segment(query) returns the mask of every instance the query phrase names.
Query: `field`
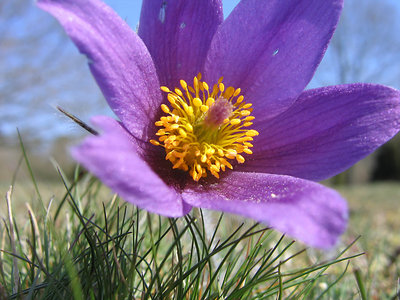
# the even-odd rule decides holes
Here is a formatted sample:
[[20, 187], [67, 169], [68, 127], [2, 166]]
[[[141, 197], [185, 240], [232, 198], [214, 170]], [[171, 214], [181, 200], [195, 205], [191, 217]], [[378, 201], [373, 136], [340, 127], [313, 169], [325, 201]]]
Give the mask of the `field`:
[[[327, 252], [309, 249], [295, 257], [282, 267], [282, 272], [290, 273], [294, 270], [320, 264], [334, 259], [339, 252], [354, 241], [357, 237], [361, 236], [343, 256], [363, 254], [350, 260], [349, 266], [345, 262], [334, 264], [313, 280], [314, 290], [307, 297], [325, 299], [396, 299], [400, 269], [400, 192], [400, 182], [382, 182], [354, 186], [344, 186], [336, 187], [348, 200], [350, 208], [350, 221], [347, 232], [343, 235], [342, 240], [338, 247]], [[42, 229], [43, 214], [52, 200], [52, 218], [57, 208], [61, 208], [58, 221], [54, 223], [53, 234], [62, 236], [74, 234], [74, 229], [79, 227], [79, 219], [74, 216], [74, 208], [69, 204], [59, 205], [66, 195], [65, 185], [56, 173], [53, 181], [37, 181], [38, 191], [27, 175], [17, 179], [12, 196], [12, 206], [15, 224], [19, 228], [17, 240], [21, 241], [19, 252], [23, 252], [26, 245], [25, 240]], [[93, 222], [102, 222], [106, 210], [109, 218], [118, 207], [133, 210], [131, 205], [124, 205], [122, 201], [117, 205], [111, 192], [96, 181], [87, 178], [68, 196], [77, 199], [78, 209], [88, 219], [94, 216]], [[9, 252], [1, 252], [2, 267], [0, 281], [0, 295], [10, 293], [12, 279], [6, 277], [11, 276], [10, 267], [12, 256], [10, 256], [10, 230], [5, 197], [0, 206], [0, 214], [5, 223], [0, 225], [1, 235], [1, 248]], [[219, 217], [217, 213], [204, 212], [204, 219], [199, 211], [195, 211], [193, 217], [212, 224], [203, 226], [212, 233]], [[29, 274], [31, 268], [19, 260], [20, 275], [26, 272], [26, 277], [20, 289], [29, 290], [29, 277], [38, 281], [44, 279], [38, 270], [35, 276]], [[286, 246], [292, 241], [285, 237], [283, 244], [278, 247], [279, 251], [285, 251], [281, 258], [287, 258], [303, 249], [304, 245], [297, 243], [287, 251]], [[221, 227], [230, 229], [240, 227], [243, 219], [227, 216], [221, 222]], [[264, 240], [263, 249], [273, 248], [280, 236], [277, 232], [267, 233], [268, 239]], [[169, 219], [146, 216], [152, 220], [157, 220], [164, 229]], [[5, 195], [10, 186], [4, 181], [0, 186], [1, 195]], [[253, 241], [238, 248], [248, 253]], [[281, 295], [292, 295], [293, 291], [283, 284], [284, 290]], [[229, 230], [223, 229], [219, 234], [222, 239], [230, 234]], [[221, 253], [212, 259], [214, 265], [218, 265], [218, 261], [222, 259]], [[245, 229], [252, 226], [252, 221], [246, 221]], [[202, 298], [195, 297], [189, 293], [187, 299]], [[92, 186], [88, 190], [88, 182], [92, 182]], [[33, 219], [39, 220], [34, 227]], [[185, 221], [178, 221], [180, 227]], [[81, 299], [73, 293], [75, 299]], [[38, 239], [43, 238], [44, 231]], [[187, 249], [184, 244], [181, 249]], [[335, 284], [336, 279], [341, 280]], [[324, 292], [328, 287], [330, 291]], [[72, 184], [67, 182], [68, 187]]]
[[356, 235], [362, 235], [356, 245], [365, 255], [359, 259], [353, 261], [353, 267], [358, 267], [362, 272], [365, 277], [371, 297], [377, 299], [392, 299], [389, 295], [394, 295], [399, 288], [400, 268], [400, 182], [384, 182], [358, 186], [353, 186], [337, 188], [348, 200], [350, 208], [350, 221], [348, 229], [343, 238], [345, 243], [351, 241]]

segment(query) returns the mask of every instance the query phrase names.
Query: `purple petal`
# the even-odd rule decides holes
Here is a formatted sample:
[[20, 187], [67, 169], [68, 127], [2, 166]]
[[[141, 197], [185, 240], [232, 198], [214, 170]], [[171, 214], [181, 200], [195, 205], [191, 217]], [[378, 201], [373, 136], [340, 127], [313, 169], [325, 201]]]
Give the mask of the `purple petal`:
[[305, 91], [294, 104], [286, 111], [272, 120], [257, 123], [256, 129], [261, 133], [254, 140], [253, 154], [245, 164], [238, 166], [237, 170], [282, 174], [318, 181], [328, 178], [345, 170], [394, 136], [400, 129], [400, 92], [384, 86], [365, 84], [354, 84], [350, 85], [335, 86]]
[[308, 84], [321, 60], [338, 21], [342, 6], [342, 0], [242, 0], [220, 27], [213, 38], [205, 66], [205, 79], [210, 82], [215, 82], [220, 76], [224, 76], [224, 83], [242, 89], [246, 101], [253, 103], [255, 108], [253, 115], [257, 117], [266, 116], [271, 118], [284, 110], [292, 103]]
[[93, 119], [93, 123], [103, 131], [101, 135], [87, 138], [81, 145], [73, 149], [72, 153], [74, 158], [103, 182], [124, 199], [147, 211], [170, 217], [179, 217], [185, 215], [190, 211], [191, 207], [182, 201], [181, 196], [172, 188], [166, 185], [160, 178], [137, 154], [137, 146], [133, 137], [116, 121], [111, 118], [105, 117], [97, 117]]
[[251, 218], [268, 225], [303, 241], [311, 246], [322, 248], [332, 247], [346, 227], [348, 214], [346, 201], [335, 191], [313, 182], [287, 176], [265, 174], [261, 173], [249, 173], [233, 172], [228, 176], [224, 177], [215, 185], [204, 186], [196, 185], [186, 190], [182, 195], [185, 202], [193, 206], [228, 212]]
[[38, 6], [53, 15], [61, 24], [67, 33], [82, 53], [87, 56], [90, 69], [109, 104], [114, 111], [131, 133], [140, 138], [147, 138], [145, 129], [155, 117], [157, 111], [162, 100], [155, 68], [150, 55], [142, 41], [113, 10], [102, 2], [97, 0], [39, 0]]
[[139, 35], [144, 41], [152, 56], [156, 66], [161, 84], [173, 88], [177, 86], [180, 79], [191, 81], [201, 71], [212, 38], [218, 26], [223, 21], [222, 7], [221, 0], [207, 0], [197, 1], [177, 0], [173, 1], [157, 0], [144, 0], [141, 13], [139, 31]]

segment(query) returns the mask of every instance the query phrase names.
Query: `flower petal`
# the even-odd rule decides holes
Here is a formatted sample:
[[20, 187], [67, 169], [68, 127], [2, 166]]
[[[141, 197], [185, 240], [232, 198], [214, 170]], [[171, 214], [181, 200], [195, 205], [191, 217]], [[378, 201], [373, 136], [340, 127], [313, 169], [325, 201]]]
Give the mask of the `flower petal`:
[[178, 86], [180, 78], [190, 82], [201, 70], [212, 38], [217, 28], [223, 21], [222, 7], [221, 0], [207, 0], [197, 1], [177, 0], [173, 1], [157, 0], [144, 0], [142, 8], [139, 29], [139, 35], [145, 43], [155, 62], [161, 84], [173, 88]]
[[185, 215], [190, 211], [191, 207], [182, 201], [181, 196], [172, 188], [167, 186], [159, 177], [137, 154], [137, 146], [132, 136], [116, 121], [108, 117], [97, 117], [93, 119], [93, 123], [103, 131], [101, 135], [97, 136], [89, 137], [79, 146], [73, 149], [72, 153], [74, 158], [103, 182], [124, 199], [136, 205], [141, 208], [154, 213], [171, 217], [177, 217]]
[[316, 183], [292, 177], [259, 173], [250, 173], [232, 172], [231, 174], [221, 179], [218, 184], [206, 186], [197, 185], [187, 189], [182, 195], [185, 202], [193, 206], [228, 212], [251, 218], [268, 225], [301, 240], [314, 247], [327, 248], [335, 244], [339, 236], [346, 228], [348, 214], [346, 201], [335, 191]]
[[216, 32], [212, 41], [205, 65], [205, 79], [209, 82], [215, 82], [220, 76], [224, 76], [224, 83], [241, 89], [247, 101], [254, 104], [255, 109], [253, 113], [255, 117], [267, 116], [271, 118], [284, 110], [292, 103], [308, 84], [321, 60], [338, 21], [342, 6], [342, 0], [242, 0]]
[[367, 84], [352, 84], [322, 88], [305, 91], [299, 98], [288, 110], [271, 120], [259, 123], [256, 128], [261, 134], [254, 139], [254, 154], [245, 164], [238, 166], [238, 170], [279, 174], [284, 174], [317, 181], [328, 178], [345, 170], [394, 136], [400, 129], [400, 92], [384, 86]]
[[155, 68], [150, 55], [144, 44], [136, 34], [112, 9], [100, 1], [96, 0], [39, 0], [38, 6], [53, 15], [61, 24], [67, 33], [82, 53], [87, 56], [90, 69], [109, 104], [114, 111], [131, 133], [140, 138], [146, 134], [145, 129], [155, 117], [162, 99]]

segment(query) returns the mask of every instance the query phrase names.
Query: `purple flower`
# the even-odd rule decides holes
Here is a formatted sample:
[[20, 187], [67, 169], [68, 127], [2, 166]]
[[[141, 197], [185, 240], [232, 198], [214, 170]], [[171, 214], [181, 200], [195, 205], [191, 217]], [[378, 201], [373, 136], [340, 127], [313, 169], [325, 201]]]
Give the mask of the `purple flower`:
[[87, 56], [92, 73], [119, 121], [106, 117], [93, 117], [93, 124], [102, 130], [101, 135], [89, 137], [73, 151], [73, 157], [126, 200], [148, 211], [171, 217], [181, 217], [195, 207], [224, 211], [255, 219], [301, 240], [312, 246], [325, 248], [333, 245], [346, 226], [348, 215], [346, 202], [338, 193], [313, 181], [323, 180], [343, 171], [387, 141], [400, 130], [400, 92], [387, 87], [369, 84], [354, 84], [328, 87], [304, 91], [321, 59], [336, 26], [342, 7], [342, 0], [242, 0], [227, 19], [223, 20], [221, 0], [190, 1], [186, 0], [144, 0], [138, 35], [110, 8], [98, 0], [39, 0], [38, 5], [55, 16], [82, 53]]

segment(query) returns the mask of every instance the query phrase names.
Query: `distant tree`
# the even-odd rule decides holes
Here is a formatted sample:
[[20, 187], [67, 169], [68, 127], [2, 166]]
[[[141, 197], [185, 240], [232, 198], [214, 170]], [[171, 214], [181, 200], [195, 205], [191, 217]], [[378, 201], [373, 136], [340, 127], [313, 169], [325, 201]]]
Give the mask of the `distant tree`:
[[[312, 87], [359, 82], [378, 83], [391, 86], [400, 89], [400, 7], [389, 0], [346, 0], [344, 9], [339, 24], [325, 56], [310, 86]], [[361, 182], [372, 178], [383, 179], [382, 174], [398, 174], [389, 178], [400, 178], [400, 163], [399, 159], [400, 139], [396, 138], [377, 151], [381, 158], [376, 161], [376, 155], [370, 156], [346, 172], [337, 176], [334, 181], [338, 183]], [[391, 165], [391, 170], [384, 169]]]
[[[50, 110], [42, 111], [50, 104], [58, 104], [85, 120], [90, 116], [105, 110], [106, 105], [92, 79], [86, 66], [86, 58], [77, 55], [77, 51], [55, 20], [49, 15], [41, 11], [32, 4], [33, 0], [0, 0], [0, 132], [4, 135], [14, 132], [16, 126], [22, 131], [25, 140], [31, 138], [35, 141], [71, 134], [71, 123], [61, 116], [55, 119], [56, 111], [52, 115]], [[400, 88], [400, 25], [399, 6], [393, 4], [396, 0], [346, 0], [340, 23], [325, 57], [310, 87], [355, 82], [375, 82]], [[382, 149], [390, 149], [382, 156], [399, 156], [399, 137], [396, 141], [388, 144]], [[357, 172], [354, 169], [342, 177], [352, 179]], [[400, 163], [397, 158], [398, 166], [394, 168], [400, 175]], [[388, 174], [384, 169], [376, 174]], [[362, 166], [369, 164], [365, 161]]]
[[[15, 131], [15, 127], [26, 133], [25, 138], [35, 138], [49, 139], [60, 133], [60, 126], [63, 122], [62, 116], [58, 119], [54, 117], [57, 113], [48, 108], [52, 105], [58, 104], [81, 113], [97, 111], [106, 105], [104, 101], [99, 101], [100, 94], [92, 79], [86, 66], [86, 59], [78, 53], [59, 25], [50, 15], [43, 12], [34, 5], [34, 1], [28, 0], [0, 0], [0, 131], [8, 134]], [[71, 130], [65, 130], [65, 134]]]
[[316, 74], [313, 85], [322, 85], [339, 84], [359, 82], [379, 83], [400, 88], [400, 37], [399, 33], [400, 29], [400, 6], [394, 5], [392, 1], [388, 0], [346, 0], [344, 9], [338, 26], [325, 56]]
[[375, 167], [372, 174], [372, 180], [400, 180], [400, 134], [398, 134], [393, 140], [386, 144], [377, 152], [376, 161]]

